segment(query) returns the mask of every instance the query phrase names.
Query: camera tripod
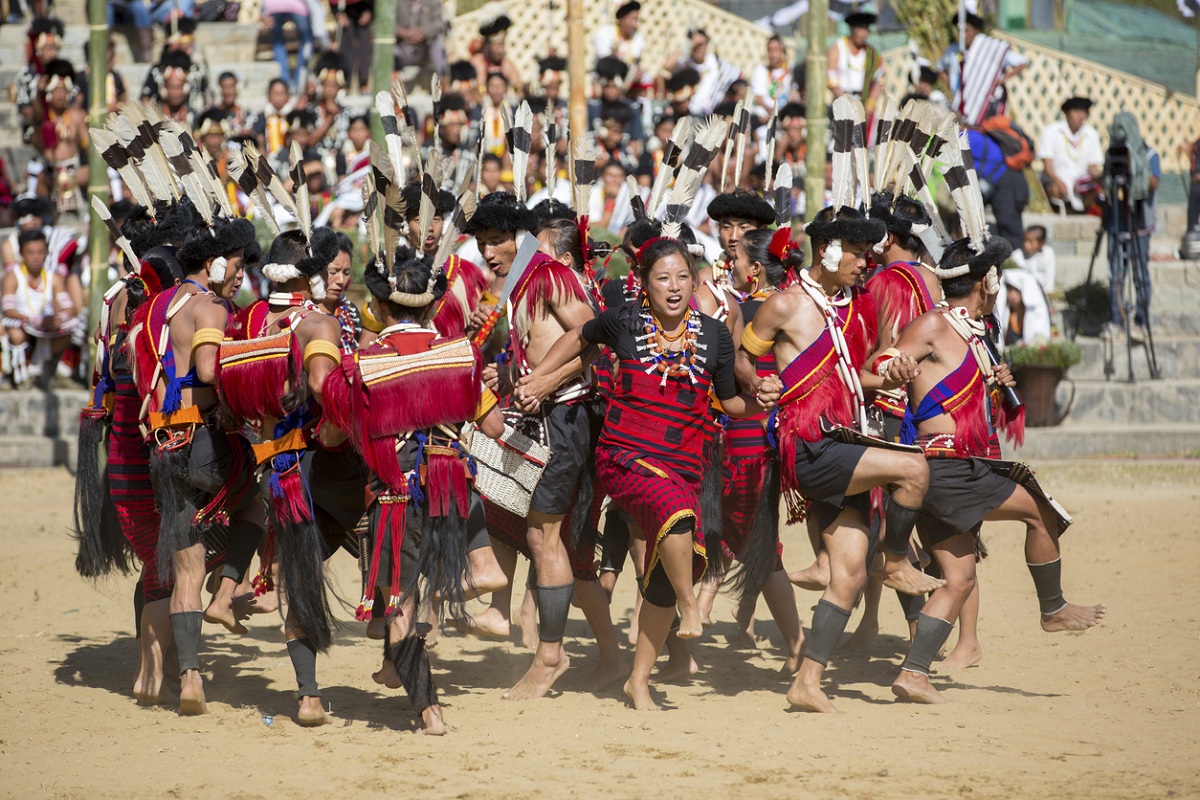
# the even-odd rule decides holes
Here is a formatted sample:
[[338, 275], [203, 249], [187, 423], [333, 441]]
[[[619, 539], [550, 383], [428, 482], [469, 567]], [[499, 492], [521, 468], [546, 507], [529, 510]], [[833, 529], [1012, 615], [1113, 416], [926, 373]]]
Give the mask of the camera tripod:
[[[1151, 380], [1158, 379], [1162, 376], [1157, 364], [1147, 295], [1150, 287], [1148, 273], [1143, 291], [1138, 291], [1135, 271], [1143, 256], [1141, 239], [1137, 234], [1132, 205], [1129, 200], [1127, 177], [1114, 174], [1112, 185], [1113, 195], [1104, 213], [1104, 222], [1099, 227], [1088, 270], [1087, 284], [1091, 284], [1095, 264], [1103, 237], [1108, 231], [1110, 248], [1117, 247], [1120, 267], [1116, 288], [1120, 302], [1122, 321], [1124, 326], [1129, 384], [1136, 381], [1132, 356], [1134, 344], [1132, 334], [1136, 313], [1140, 310], [1143, 318], [1145, 335], [1140, 345], [1145, 350]], [[1116, 344], [1111, 336], [1103, 336], [1104, 370], [1106, 380], [1111, 380], [1116, 373], [1115, 358]]]

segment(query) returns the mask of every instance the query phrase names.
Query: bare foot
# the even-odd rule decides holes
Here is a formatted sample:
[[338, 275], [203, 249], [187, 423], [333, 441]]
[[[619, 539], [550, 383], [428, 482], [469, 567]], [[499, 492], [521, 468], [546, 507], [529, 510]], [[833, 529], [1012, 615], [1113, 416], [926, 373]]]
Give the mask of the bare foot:
[[701, 621], [702, 625], [704, 629], [711, 629], [715, 627], [717, 623], [712, 619], [711, 612], [702, 616]]
[[698, 664], [690, 654], [686, 658], [680, 657], [673, 657], [660, 669], [655, 673], [650, 682], [655, 684], [676, 682], [687, 679], [699, 672]]
[[204, 621], [209, 623], [222, 625], [230, 632], [240, 636], [248, 633], [248, 629], [239, 621], [249, 614], [239, 617], [234, 610], [235, 603], [232, 599], [225, 603], [214, 597], [203, 614]]
[[560, 650], [556, 663], [551, 663], [549, 659], [543, 660], [541, 653], [535, 655], [534, 662], [521, 680], [503, 695], [504, 699], [516, 701], [534, 699], [542, 697], [548, 692], [557, 678], [563, 674], [569, 666], [569, 658]]
[[523, 647], [530, 650], [537, 650], [539, 642], [537, 627], [537, 615], [536, 602], [532, 600], [533, 595], [527, 591], [520, 607], [518, 624], [521, 631], [521, 642]]
[[948, 656], [934, 664], [934, 671], [940, 674], [953, 672], [969, 668], [977, 665], [981, 659], [982, 652], [978, 643], [966, 645], [960, 641]]
[[179, 715], [184, 716], [201, 715], [207, 713], [207, 709], [202, 678], [198, 670], [188, 670], [181, 677], [181, 685], [179, 703]]
[[897, 591], [916, 596], [929, 593], [945, 585], [945, 580], [934, 578], [918, 570], [908, 561], [906, 555], [894, 558], [889, 555], [884, 565], [884, 572], [881, 577], [884, 585]]
[[265, 594], [257, 596], [252, 592], [241, 594], [233, 599], [233, 610], [238, 619], [246, 619], [251, 615], [273, 613], [277, 612], [279, 605], [278, 594], [272, 591]]
[[623, 657], [612, 659], [601, 659], [587, 679], [585, 686], [585, 692], [598, 692], [606, 688], [619, 680], [628, 676], [630, 672], [629, 662]]
[[870, 650], [879, 632], [878, 619], [871, 622], [864, 620], [859, 625], [844, 647], [844, 651], [855, 653], [864, 653]]
[[790, 705], [798, 709], [822, 713], [839, 713], [818, 685], [808, 685], [797, 680], [793, 683], [786, 696]]
[[510, 633], [510, 622], [501, 616], [499, 611], [493, 608], [489, 608], [478, 615], [451, 620], [451, 624], [462, 633], [483, 638], [507, 639]]
[[386, 638], [386, 628], [387, 624], [385, 618], [371, 618], [368, 622], [366, 633], [367, 638], [373, 640], [382, 640]]
[[462, 588], [466, 599], [474, 599], [485, 594], [489, 594], [504, 588], [508, 585], [508, 579], [493, 556], [489, 558], [472, 558], [470, 573], [462, 583]]
[[178, 701], [179, 697], [178, 691], [171, 688], [160, 677], [156, 682], [146, 678], [139, 677], [135, 684], [133, 692], [138, 704], [144, 706], [171, 705]]
[[821, 591], [827, 588], [830, 579], [828, 564], [819, 559], [807, 568], [787, 573], [789, 581], [800, 588], [812, 591]]
[[731, 648], [737, 650], [754, 650], [758, 649], [757, 641], [754, 636], [745, 630], [740, 629], [728, 638], [728, 643]]
[[1074, 631], [1081, 631], [1100, 624], [1106, 614], [1107, 606], [1103, 604], [1092, 606], [1081, 606], [1068, 604], [1052, 615], [1041, 615], [1041, 626], [1045, 632]]
[[326, 724], [329, 722], [319, 697], [305, 696], [299, 699], [299, 708], [296, 722], [303, 727], [314, 727]]
[[445, 734], [446, 730], [443, 716], [441, 710], [440, 705], [431, 705], [421, 712], [422, 722], [422, 727], [416, 733], [421, 735], [440, 736]]
[[893, 694], [903, 700], [926, 704], [939, 704], [946, 703], [947, 699], [930, 683], [928, 676], [902, 669], [892, 687]]
[[649, 692], [648, 685], [644, 684], [639, 684], [635, 686], [632, 680], [627, 680], [623, 688], [624, 693], [637, 711], [657, 711], [659, 708], [652, 698]]
[[381, 667], [378, 671], [372, 674], [372, 678], [376, 683], [391, 689], [398, 689], [402, 688], [402, 683], [399, 675], [392, 661], [385, 656], [383, 659]]
[[694, 602], [687, 606], [679, 605], [679, 611], [681, 618], [678, 628], [675, 632], [680, 639], [694, 639], [702, 636], [704, 628], [698, 608]]

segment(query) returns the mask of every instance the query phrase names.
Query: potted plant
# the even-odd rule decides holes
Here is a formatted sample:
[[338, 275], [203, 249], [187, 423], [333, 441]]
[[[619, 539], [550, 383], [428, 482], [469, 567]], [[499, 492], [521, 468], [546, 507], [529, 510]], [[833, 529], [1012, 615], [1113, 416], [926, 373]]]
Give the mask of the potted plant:
[[1082, 349], [1073, 342], [1065, 339], [1050, 339], [1027, 344], [1019, 344], [1008, 350], [1007, 356], [1017, 385], [1016, 389], [1026, 406], [1026, 425], [1030, 427], [1047, 427], [1059, 424], [1069, 411], [1074, 399], [1074, 385], [1071, 381], [1071, 397], [1061, 414], [1056, 413], [1055, 402], [1056, 389], [1068, 369], [1082, 360]]

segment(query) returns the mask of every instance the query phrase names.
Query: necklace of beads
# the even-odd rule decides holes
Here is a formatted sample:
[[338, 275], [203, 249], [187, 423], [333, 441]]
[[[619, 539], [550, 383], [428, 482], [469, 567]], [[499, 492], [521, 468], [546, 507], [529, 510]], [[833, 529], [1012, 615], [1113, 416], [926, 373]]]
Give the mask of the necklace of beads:
[[[644, 335], [636, 338], [644, 344], [648, 351], [640, 360], [647, 365], [646, 374], [657, 372], [662, 376], [659, 386], [665, 386], [668, 377], [687, 375], [692, 384], [696, 383], [695, 371], [698, 361], [697, 351], [708, 346], [699, 344], [700, 314], [689, 308], [684, 326], [679, 333], [672, 335], [665, 332], [646, 301], [642, 307], [642, 315]], [[681, 341], [683, 346], [677, 351], [668, 352], [666, 344]]]

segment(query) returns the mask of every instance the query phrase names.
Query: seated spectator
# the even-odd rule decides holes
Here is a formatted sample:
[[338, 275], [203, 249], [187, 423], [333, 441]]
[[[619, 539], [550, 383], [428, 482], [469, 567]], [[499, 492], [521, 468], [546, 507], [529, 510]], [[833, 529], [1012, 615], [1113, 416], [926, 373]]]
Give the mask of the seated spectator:
[[1051, 336], [1051, 314], [1050, 305], [1045, 293], [1035, 276], [1025, 269], [1004, 269], [1002, 280], [1006, 290], [1000, 296], [1003, 302], [998, 299], [997, 310], [1004, 332], [1004, 343], [1007, 348], [1019, 344], [1028, 345], [1049, 340]]
[[340, 53], [333, 51], [327, 51], [319, 56], [313, 66], [312, 72], [316, 80], [319, 96], [315, 109], [318, 119], [314, 136], [314, 141], [319, 151], [334, 153], [340, 151], [345, 142], [352, 111], [342, 103], [346, 82], [345, 63]]
[[681, 69], [693, 69], [700, 76], [689, 104], [690, 113], [699, 116], [707, 116], [722, 98], [728, 85], [741, 75], [737, 68], [720, 60], [710, 46], [710, 39], [706, 31], [700, 28], [693, 28], [688, 32], [689, 40], [689, 49], [686, 55], [677, 54], [668, 60], [665, 68], [674, 73]]
[[596, 126], [601, 120], [602, 110], [624, 105], [629, 113], [628, 119], [623, 120], [631, 140], [641, 142], [645, 137], [639, 107], [626, 97], [626, 91], [629, 86], [627, 79], [629, 69], [627, 64], [619, 59], [611, 56], [597, 60], [594, 72], [599, 95], [588, 102], [589, 127], [594, 130]]
[[135, 54], [136, 61], [150, 62], [153, 37], [152, 24], [158, 24], [168, 28], [173, 22], [177, 26], [187, 21], [194, 22], [195, 8], [195, 0], [173, 0], [166, 2], [159, 0], [108, 0], [108, 23], [110, 30], [117, 24], [133, 24], [137, 32], [138, 42]]
[[696, 91], [701, 79], [700, 72], [690, 67], [683, 67], [671, 73], [664, 83], [664, 88], [669, 112], [678, 119], [692, 114], [692, 104]]
[[1013, 250], [1012, 258], [1019, 268], [1025, 269], [1037, 279], [1042, 288], [1048, 295], [1054, 292], [1055, 285], [1056, 259], [1054, 250], [1047, 242], [1047, 232], [1045, 227], [1040, 225], [1031, 225], [1025, 231], [1022, 247]]
[[483, 85], [489, 76], [496, 73], [502, 73], [511, 86], [517, 87], [521, 84], [520, 73], [513, 61], [507, 57], [507, 32], [513, 24], [511, 18], [502, 13], [479, 27], [480, 38], [471, 43], [472, 56], [471, 60], [476, 69], [479, 82]]
[[552, 55], [538, 60], [538, 80], [530, 85], [527, 95], [539, 97], [552, 109], [566, 109], [568, 100], [562, 95], [562, 88], [568, 67], [567, 60], [560, 56]]
[[[312, 57], [314, 37], [310, 6], [305, 0], [262, 0], [262, 22], [270, 30], [274, 58], [280, 69], [281, 76], [292, 92], [298, 92], [301, 87], [301, 74]], [[290, 22], [295, 26], [300, 43], [295, 69], [292, 68], [284, 35], [284, 26]]]
[[196, 24], [194, 20], [181, 20], [175, 33], [168, 37], [158, 60], [147, 73], [141, 91], [141, 96], [144, 101], [155, 102], [163, 97], [166, 72], [171, 68], [182, 69], [185, 73], [185, 83], [188, 96], [187, 103], [196, 113], [212, 104], [207, 67], [195, 50], [194, 33]]
[[450, 157], [460, 150], [471, 150], [471, 144], [463, 134], [469, 123], [467, 102], [461, 95], [450, 93], [444, 94], [438, 108], [439, 114], [436, 146], [445, 157]]
[[1200, 227], [1200, 138], [1187, 147], [1190, 167], [1189, 171], [1190, 179], [1187, 206], [1187, 223], [1189, 231], [1193, 231]]
[[1082, 214], [1094, 206], [1099, 195], [1099, 178], [1102, 171], [1104, 156], [1098, 132], [1087, 121], [1093, 103], [1089, 98], [1073, 97], [1064, 102], [1061, 107], [1064, 119], [1048, 124], [1043, 130], [1037, 144], [1037, 157], [1043, 160], [1042, 182], [1050, 199], [1066, 205], [1066, 210]]
[[27, 33], [28, 39], [27, 46], [26, 65], [17, 72], [13, 82], [15, 101], [20, 115], [22, 127], [22, 142], [28, 144], [32, 141], [34, 118], [34, 99], [40, 88], [40, 78], [44, 73], [46, 64], [58, 59], [61, 48], [61, 39], [65, 30], [63, 23], [59, 19], [38, 17], [34, 19]]
[[186, 128], [192, 128], [197, 114], [197, 109], [189, 102], [191, 95], [191, 87], [187, 79], [187, 74], [182, 67], [171, 66], [164, 70], [163, 83], [160, 93], [160, 109], [166, 117], [180, 123]]
[[504, 107], [509, 106], [508, 97], [509, 83], [502, 72], [497, 71], [488, 75], [484, 84], [485, 92], [482, 105], [481, 132], [484, 142], [484, 150], [503, 158], [508, 151], [503, 111]]
[[58, 59], [46, 65], [45, 73], [40, 80], [41, 88], [34, 99], [34, 116], [35, 128], [33, 142], [49, 172], [43, 174], [37, 193], [55, 198], [60, 211], [74, 211], [82, 206], [82, 191], [87, 188], [88, 168], [86, 157], [89, 141], [85, 112], [69, 102], [75, 87], [75, 70], [66, 60]]
[[48, 250], [46, 236], [41, 230], [22, 231], [18, 238], [21, 263], [4, 274], [0, 284], [0, 307], [3, 313], [3, 326], [14, 356], [13, 383], [20, 386], [35, 377], [42, 387], [48, 387], [60, 357], [68, 345], [79, 311], [68, 292], [66, 276], [46, 268]]
[[[440, 0], [396, 0], [394, 61], [397, 69], [408, 67], [427, 67], [440, 76], [446, 71], [444, 38], [449, 28]], [[509, 61], [511, 72], [508, 76], [510, 80], [519, 80], [519, 73]], [[503, 44], [500, 44], [500, 53], [503, 60]]]
[[458, 95], [473, 106], [478, 106], [480, 90], [477, 73], [473, 64], [467, 60], [460, 60], [450, 64], [448, 70], [448, 77], [443, 88], [443, 93], [453, 93]]
[[480, 182], [482, 186], [478, 192], [480, 197], [499, 191], [511, 191], [511, 187], [503, 182], [503, 160], [492, 152], [486, 152], [481, 160], [480, 175]]
[[884, 67], [882, 55], [868, 41], [871, 27], [879, 18], [873, 11], [863, 9], [851, 11], [844, 18], [849, 31], [828, 48], [826, 56], [828, 86], [834, 98], [849, 94], [861, 100], [868, 115], [872, 113], [883, 88], [884, 78]]
[[224, 113], [229, 136], [236, 140], [242, 140], [253, 135], [252, 127], [253, 115], [240, 105], [238, 94], [239, 80], [233, 72], [223, 72], [217, 80], [221, 98], [215, 107]]
[[774, 111], [789, 100], [793, 88], [792, 72], [788, 64], [787, 52], [782, 37], [774, 34], [766, 43], [766, 64], [757, 65], [751, 74], [750, 89], [752, 96], [752, 112], [759, 120], [766, 121]]
[[371, 75], [373, 67], [373, 38], [374, 0], [330, 0], [330, 5], [337, 14], [337, 20], [340, 30], [340, 50], [345, 57], [348, 76], [347, 86], [351, 78], [357, 78], [357, 91], [368, 95], [371, 91]]
[[1023, 173], [1008, 168], [1001, 148], [995, 140], [979, 130], [971, 129], [968, 133], [968, 139], [984, 201], [992, 210], [995, 217], [995, 232], [1012, 243], [1014, 250], [1021, 247], [1024, 237], [1022, 215], [1029, 199], [1029, 189]]
[[261, 113], [254, 117], [250, 126], [255, 136], [260, 151], [267, 154], [273, 154], [283, 149], [288, 128], [286, 118], [294, 108], [294, 104], [290, 97], [288, 85], [283, 78], [275, 78], [268, 84], [267, 101]]
[[625, 172], [633, 172], [637, 167], [641, 143], [632, 139], [628, 131], [633, 117], [632, 112], [628, 105], [622, 102], [601, 104], [598, 115], [600, 124], [596, 132], [596, 143], [599, 153], [597, 166], [608, 162], [615, 161], [621, 164]]
[[639, 32], [641, 3], [636, 0], [618, 0], [615, 12], [615, 22], [603, 26], [593, 35], [593, 44], [596, 58], [614, 57], [625, 63], [629, 68], [629, 82], [637, 82], [640, 71], [640, 60], [645, 50], [646, 44], [645, 38]]
[[[107, 62], [105, 82], [105, 104], [109, 113], [115, 113], [120, 105], [128, 100], [126, 85], [120, 74], [114, 69], [115, 51], [114, 43], [110, 35], [107, 46]], [[79, 84], [78, 91], [81, 104], [85, 107], [89, 104], [90, 60], [90, 42], [84, 42], [84, 57], [85, 63], [84, 70], [76, 75]]]

